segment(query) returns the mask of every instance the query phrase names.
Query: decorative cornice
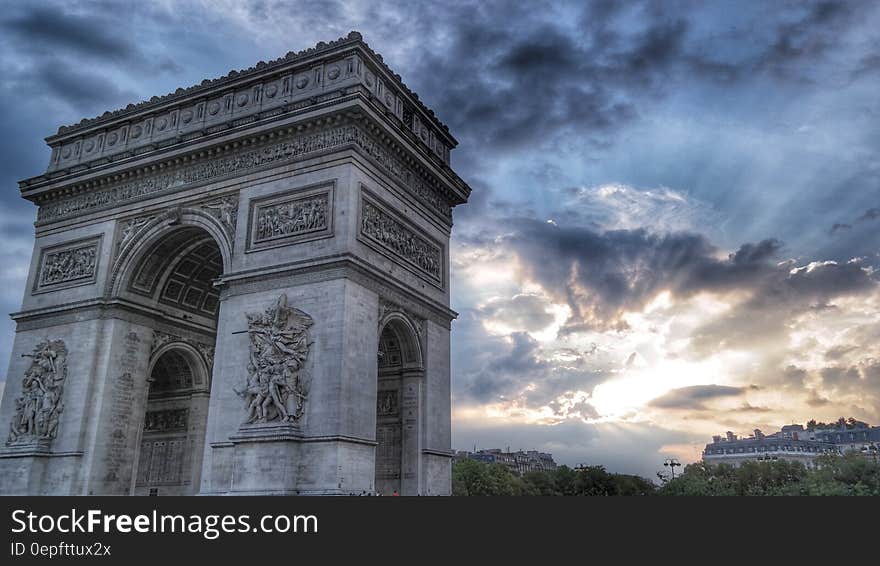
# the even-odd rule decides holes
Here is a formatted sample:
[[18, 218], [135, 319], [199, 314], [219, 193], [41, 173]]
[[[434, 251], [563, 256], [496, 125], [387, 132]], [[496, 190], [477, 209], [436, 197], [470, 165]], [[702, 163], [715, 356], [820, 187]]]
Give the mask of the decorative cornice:
[[[422, 166], [362, 113], [349, 112], [344, 116], [340, 114], [323, 117], [259, 135], [248, 136], [234, 142], [195, 151], [187, 155], [172, 157], [124, 172], [65, 186], [54, 191], [36, 195], [32, 198], [40, 207], [37, 219], [38, 225], [62, 220], [144, 199], [180, 191], [235, 175], [239, 175], [268, 166], [275, 166], [330, 150], [337, 151], [351, 147], [361, 151], [401, 185], [429, 210], [447, 222], [451, 219], [451, 206], [462, 202], [462, 196], [453, 192]], [[449, 170], [451, 174], [447, 180], [461, 181]]]
[[433, 156], [448, 166], [450, 150], [458, 144], [447, 129], [436, 117], [384, 62], [383, 58], [366, 44], [359, 33], [353, 32], [346, 37], [270, 61], [186, 88], [89, 119], [72, 126], [62, 126], [55, 135], [45, 139], [53, 149], [48, 172], [74, 171], [124, 157], [171, 146], [212, 133], [251, 122], [272, 113], [281, 114], [359, 90], [379, 109], [411, 133], [414, 141], [425, 146]]

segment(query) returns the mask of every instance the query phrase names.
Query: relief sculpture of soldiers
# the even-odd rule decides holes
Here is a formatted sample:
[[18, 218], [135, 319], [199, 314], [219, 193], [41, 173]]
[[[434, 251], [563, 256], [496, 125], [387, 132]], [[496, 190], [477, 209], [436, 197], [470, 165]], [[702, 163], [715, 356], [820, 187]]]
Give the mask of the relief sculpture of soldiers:
[[290, 203], [283, 206], [268, 208], [261, 211], [258, 217], [257, 238], [262, 239], [269, 239], [275, 237], [288, 235], [310, 230], [323, 229], [326, 225], [326, 199], [320, 198], [302, 202]]
[[261, 313], [247, 315], [250, 343], [247, 386], [239, 392], [245, 400], [247, 414], [246, 423], [262, 423], [272, 421], [295, 422], [302, 417], [307, 396], [307, 382], [305, 372], [305, 365], [311, 345], [309, 330], [313, 323], [310, 316], [297, 309], [287, 307], [287, 296], [282, 294], [274, 306]]
[[455, 207], [467, 202], [471, 189], [452, 169], [451, 153], [458, 143], [449, 130], [357, 32], [353, 33], [213, 78], [63, 126], [46, 138], [48, 167], [19, 182], [20, 196], [35, 205], [35, 242], [22, 306], [12, 315], [16, 331], [0, 413], [0, 494], [67, 495], [343, 495], [358, 494], [451, 495], [450, 331], [457, 314], [450, 308], [449, 247]]
[[15, 400], [15, 411], [10, 429], [7, 445], [44, 441], [54, 439], [56, 435], [60, 417], [64, 407], [62, 396], [64, 384], [67, 376], [67, 351], [63, 340], [44, 342], [36, 346], [31, 354], [22, 354], [32, 361], [21, 382], [21, 396]]

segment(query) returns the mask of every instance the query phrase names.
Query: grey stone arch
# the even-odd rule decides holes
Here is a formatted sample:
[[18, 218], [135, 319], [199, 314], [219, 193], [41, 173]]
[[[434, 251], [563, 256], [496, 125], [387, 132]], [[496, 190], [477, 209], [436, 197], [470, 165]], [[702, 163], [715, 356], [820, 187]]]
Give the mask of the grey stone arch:
[[[140, 315], [134, 322], [140, 334], [153, 335], [149, 345], [150, 353], [132, 373], [137, 393], [132, 401], [128, 442], [132, 449], [123, 468], [131, 471], [127, 492], [131, 494], [149, 494], [151, 489], [157, 489], [159, 494], [192, 494], [198, 492], [207, 423], [217, 325], [220, 314], [220, 292], [212, 283], [229, 268], [232, 252], [232, 234], [216, 217], [198, 208], [179, 207], [121, 220], [116, 239], [112, 272], [104, 291], [109, 300], [134, 308]], [[168, 357], [184, 360], [177, 365], [180, 372], [190, 372], [194, 379], [193, 386], [157, 395], [154, 387], [156, 368]], [[164, 431], [149, 430], [151, 422], [156, 423], [156, 412], [166, 411], [165, 421], [186, 408], [186, 426]], [[206, 301], [191, 305], [184, 304], [185, 294], [194, 287], [212, 299], [212, 312], [205, 311]], [[144, 480], [144, 469], [156, 469], [152, 461], [163, 461], [167, 472], [160, 481]], [[181, 274], [179, 268], [186, 262], [195, 262], [197, 271], [211, 265], [210, 273], [202, 278]], [[177, 303], [167, 299], [166, 292], [173, 282], [184, 285]], [[139, 287], [137, 278], [148, 269], [153, 273], [147, 285]], [[126, 236], [124, 228], [132, 221], [134, 228]], [[152, 452], [150, 459], [145, 460], [146, 448]], [[165, 451], [163, 456], [156, 449], [156, 444]]]
[[212, 375], [211, 361], [202, 350], [176, 336], [151, 353], [147, 374], [147, 383], [140, 404], [142, 411], [135, 411], [139, 424], [130, 493], [134, 495], [148, 495], [152, 492], [163, 495], [188, 495], [197, 493], [200, 484]]
[[402, 495], [418, 495], [421, 491], [421, 475], [422, 397], [425, 375], [422, 323], [403, 310], [392, 307], [381, 316], [379, 323], [379, 342], [377, 367], [376, 426], [376, 443], [374, 478], [374, 490], [388, 496], [396, 491]]
[[114, 260], [104, 293], [110, 297], [119, 297], [125, 294], [125, 290], [134, 271], [143, 259], [155, 249], [157, 244], [174, 233], [188, 229], [194, 233], [199, 229], [212, 238], [220, 251], [223, 266], [226, 270], [231, 264], [234, 234], [216, 218], [204, 210], [192, 207], [176, 208], [128, 218], [120, 222], [124, 225], [130, 222], [136, 223], [129, 236], [125, 237], [125, 228], [118, 229], [114, 253]]

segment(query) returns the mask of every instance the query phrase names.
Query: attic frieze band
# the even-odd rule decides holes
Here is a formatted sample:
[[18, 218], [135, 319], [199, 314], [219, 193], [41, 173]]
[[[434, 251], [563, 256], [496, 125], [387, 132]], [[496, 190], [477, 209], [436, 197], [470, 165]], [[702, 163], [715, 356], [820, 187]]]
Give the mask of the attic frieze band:
[[178, 166], [165, 172], [144, 175], [133, 180], [120, 182], [89, 192], [41, 204], [37, 216], [37, 223], [47, 223], [118, 206], [137, 199], [186, 189], [198, 183], [214, 180], [233, 174], [243, 174], [268, 164], [281, 164], [309, 154], [331, 149], [340, 149], [345, 145], [351, 145], [361, 150], [378, 163], [382, 170], [397, 180], [425, 206], [445, 220], [451, 219], [451, 206], [447, 198], [434, 189], [424, 177], [397, 157], [356, 124], [346, 124], [310, 134], [293, 135], [281, 141], [268, 142], [257, 148], [230, 149], [228, 155], [200, 161], [194, 164]]
[[[419, 99], [402, 81], [401, 77], [389, 68], [381, 55], [373, 51], [358, 32], [352, 31], [346, 36], [330, 42], [319, 42], [316, 46], [297, 52], [288, 52], [285, 56], [269, 62], [261, 61], [251, 68], [231, 71], [225, 76], [214, 79], [208, 79], [188, 88], [181, 88], [164, 96], [154, 96], [150, 99], [113, 111], [108, 111], [97, 117], [84, 119], [76, 124], [60, 127], [56, 135], [49, 137], [50, 143], [73, 134], [81, 133], [97, 125], [111, 125], [114, 120], [131, 118], [146, 110], [164, 108], [170, 103], [180, 103], [194, 98], [207, 96], [221, 88], [238, 88], [240, 92], [254, 86], [250, 83], [241, 84], [243, 79], [257, 79], [280, 72], [292, 73], [291, 66], [299, 63], [310, 65], [303, 72], [312, 72], [326, 60], [333, 66], [352, 53], [361, 52], [375, 69], [366, 67], [362, 82], [378, 96], [384, 99], [397, 87], [419, 113], [423, 113], [428, 123], [455, 145], [446, 125], [439, 121], [433, 111], [425, 106]], [[347, 74], [328, 66], [327, 77], [330, 81], [343, 80]], [[309, 81], [300, 76], [295, 79], [297, 89], [305, 90]], [[277, 92], [277, 85], [268, 84], [265, 92], [271, 99]], [[444, 159], [448, 162], [448, 146]], [[421, 134], [421, 130], [414, 128], [416, 134]], [[382, 87], [387, 82], [387, 88]]]

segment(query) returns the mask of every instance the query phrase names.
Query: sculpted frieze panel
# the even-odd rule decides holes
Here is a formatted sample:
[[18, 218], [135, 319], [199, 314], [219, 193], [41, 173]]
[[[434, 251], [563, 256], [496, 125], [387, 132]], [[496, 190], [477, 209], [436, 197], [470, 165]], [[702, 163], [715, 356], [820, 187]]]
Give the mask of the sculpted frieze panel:
[[34, 286], [34, 291], [46, 291], [78, 285], [94, 283], [96, 277], [100, 252], [101, 236], [93, 238], [66, 243], [41, 250], [40, 267]]
[[249, 249], [259, 248], [287, 244], [291, 242], [324, 237], [332, 235], [332, 188], [326, 186], [310, 190], [297, 189], [293, 192], [272, 196], [251, 203]]
[[443, 275], [443, 252], [441, 247], [427, 238], [420, 235], [410, 226], [387, 210], [363, 196], [361, 203], [361, 234], [368, 242], [376, 244], [414, 268], [416, 272], [435, 284], [442, 285]]

